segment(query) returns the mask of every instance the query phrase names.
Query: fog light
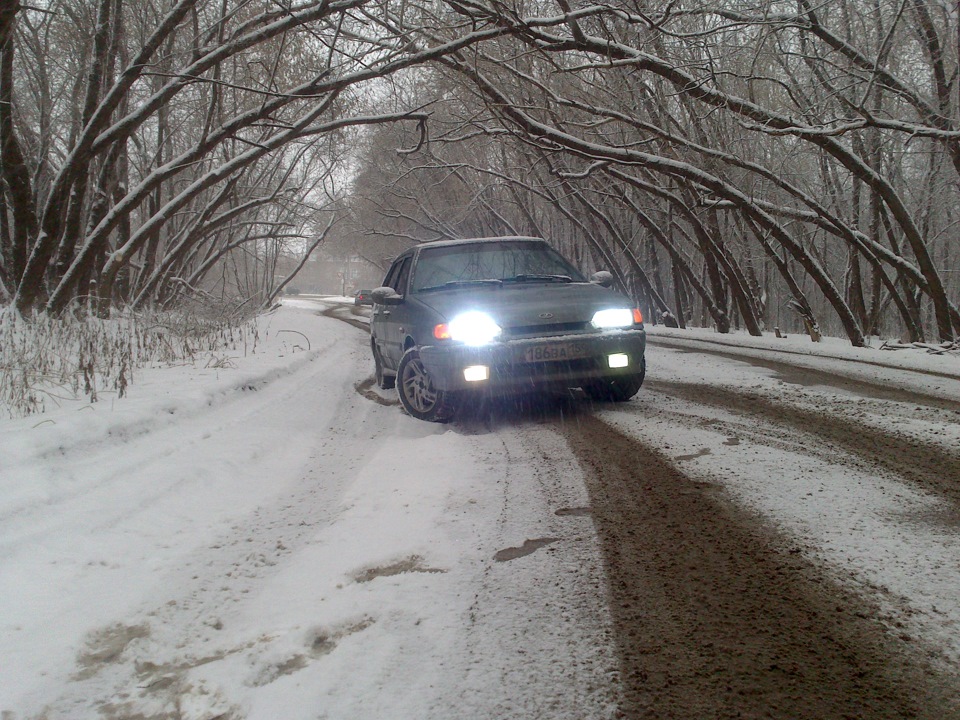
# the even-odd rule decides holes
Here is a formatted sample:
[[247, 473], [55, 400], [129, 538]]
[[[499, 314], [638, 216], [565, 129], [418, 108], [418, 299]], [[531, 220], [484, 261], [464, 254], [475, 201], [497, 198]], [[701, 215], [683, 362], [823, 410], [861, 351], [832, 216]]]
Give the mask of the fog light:
[[467, 367], [463, 370], [464, 378], [467, 382], [478, 382], [487, 380], [489, 377], [489, 368], [486, 366], [479, 365]]
[[608, 364], [610, 368], [621, 368], [629, 366], [629, 359], [627, 354], [618, 353], [616, 354], [612, 354], [608, 356]]

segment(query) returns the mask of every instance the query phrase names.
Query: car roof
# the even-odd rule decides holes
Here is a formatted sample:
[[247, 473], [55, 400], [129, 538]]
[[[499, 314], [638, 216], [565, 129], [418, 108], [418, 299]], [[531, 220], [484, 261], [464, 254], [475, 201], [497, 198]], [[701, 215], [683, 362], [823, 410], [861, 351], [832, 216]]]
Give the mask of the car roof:
[[492, 237], [486, 237], [462, 239], [437, 241], [422, 243], [414, 247], [420, 249], [438, 247], [444, 247], [495, 242], [522, 242], [545, 243], [545, 239], [527, 236], [494, 236]]

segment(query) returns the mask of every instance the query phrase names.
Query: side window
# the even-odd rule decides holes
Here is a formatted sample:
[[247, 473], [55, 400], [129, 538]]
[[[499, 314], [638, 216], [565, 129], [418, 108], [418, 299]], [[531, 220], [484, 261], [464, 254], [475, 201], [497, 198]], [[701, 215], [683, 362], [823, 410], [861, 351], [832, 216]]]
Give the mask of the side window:
[[396, 282], [399, 275], [400, 269], [403, 264], [403, 261], [395, 261], [389, 270], [383, 282], [384, 286], [396, 289]]
[[391, 285], [399, 294], [404, 295], [406, 294], [407, 285], [410, 273], [410, 269], [412, 262], [412, 257], [408, 256], [402, 260], [398, 270], [395, 282], [396, 284]]

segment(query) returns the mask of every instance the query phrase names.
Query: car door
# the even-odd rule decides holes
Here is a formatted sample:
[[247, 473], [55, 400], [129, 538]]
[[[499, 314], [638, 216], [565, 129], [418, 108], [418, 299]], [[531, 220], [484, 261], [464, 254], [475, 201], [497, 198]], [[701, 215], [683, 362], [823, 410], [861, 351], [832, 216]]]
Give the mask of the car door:
[[[407, 323], [408, 308], [406, 301], [402, 300], [397, 304], [387, 305], [375, 304], [372, 314], [372, 332], [382, 359], [385, 365], [392, 370], [396, 370], [403, 352], [404, 332], [403, 328]], [[406, 294], [413, 259], [411, 255], [405, 255], [398, 258], [391, 267], [384, 282], [385, 286], [393, 288], [401, 297]]]

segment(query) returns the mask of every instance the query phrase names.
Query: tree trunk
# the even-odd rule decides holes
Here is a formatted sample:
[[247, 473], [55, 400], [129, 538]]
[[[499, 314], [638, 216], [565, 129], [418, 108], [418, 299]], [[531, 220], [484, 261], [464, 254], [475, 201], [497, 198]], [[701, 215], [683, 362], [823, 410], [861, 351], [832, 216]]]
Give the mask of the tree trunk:
[[[20, 8], [18, 3], [4, 2], [0, 11], [0, 162], [6, 197], [12, 223], [7, 238], [9, 245], [5, 254], [8, 276], [12, 284], [16, 285], [25, 272], [29, 241], [36, 236], [37, 220], [30, 174], [24, 159], [13, 122], [14, 99], [13, 94], [14, 77], [13, 73], [15, 48], [13, 29], [16, 14]], [[42, 292], [42, 277], [37, 282], [36, 292]]]

